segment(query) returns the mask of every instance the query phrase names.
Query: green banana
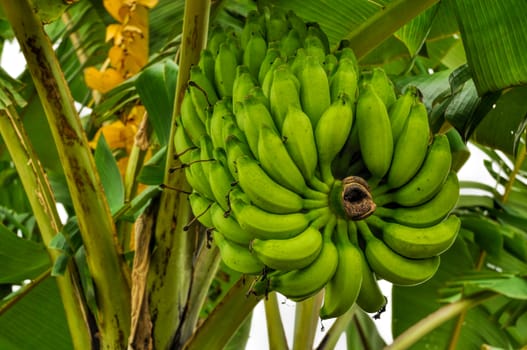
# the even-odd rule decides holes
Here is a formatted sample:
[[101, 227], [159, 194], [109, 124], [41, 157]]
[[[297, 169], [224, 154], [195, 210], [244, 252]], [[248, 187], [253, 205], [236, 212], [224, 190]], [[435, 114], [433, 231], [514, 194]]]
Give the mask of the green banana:
[[320, 312], [321, 319], [325, 319], [337, 317], [347, 312], [356, 301], [360, 291], [363, 277], [363, 265], [362, 254], [359, 247], [351, 243], [348, 237], [348, 223], [342, 219], [338, 219], [337, 224], [335, 243], [338, 253], [338, 263], [336, 271], [332, 278], [325, 287], [324, 302]]
[[227, 166], [232, 176], [236, 180], [238, 180], [238, 176], [236, 166], [236, 161], [239, 157], [244, 156], [253, 156], [247, 144], [234, 135], [229, 135], [225, 140], [225, 149], [227, 157]]
[[307, 115], [300, 109], [294, 108], [290, 108], [286, 114], [282, 128], [282, 138], [288, 153], [293, 160], [305, 179], [312, 187], [321, 192], [328, 192], [330, 187], [316, 178], [315, 173], [318, 161], [318, 153], [311, 121]]
[[299, 48], [296, 53], [296, 56], [295, 56], [290, 64], [291, 70], [295, 75], [298, 79], [300, 75], [302, 70], [305, 66], [306, 62], [306, 54], [304, 48]]
[[217, 102], [218, 98], [212, 82], [207, 77], [198, 65], [190, 67], [190, 79], [188, 85], [188, 91], [197, 114], [203, 123], [205, 124], [208, 117], [210, 108]]
[[204, 135], [200, 141], [200, 154], [201, 166], [207, 181], [210, 173], [211, 165], [214, 161], [213, 148], [211, 139], [209, 135]]
[[315, 128], [314, 134], [318, 152], [318, 160], [322, 179], [326, 184], [330, 185], [334, 180], [331, 168], [332, 161], [345, 144], [352, 127], [353, 121], [353, 114], [352, 105], [346, 96], [340, 96], [335, 102], [331, 104], [321, 116]]
[[356, 121], [358, 128], [359, 143], [363, 161], [375, 180], [379, 180], [389, 171], [393, 153], [393, 140], [390, 121], [386, 108], [383, 102], [376, 93], [374, 89], [370, 84], [366, 84], [359, 95], [356, 108]]
[[280, 41], [280, 50], [284, 57], [294, 57], [296, 52], [303, 44], [302, 40], [299, 33], [293, 28], [289, 30], [286, 36], [282, 37]]
[[288, 29], [288, 22], [286, 18], [285, 13], [281, 8], [277, 7], [271, 7], [267, 16], [265, 16], [266, 21], [267, 37], [267, 42], [280, 41], [281, 38], [287, 35]]
[[299, 84], [298, 80], [291, 71], [286, 63], [275, 69], [273, 73], [274, 75], [270, 88], [269, 99], [271, 113], [278, 130], [282, 130], [282, 125], [289, 108], [295, 108], [300, 109], [301, 107], [299, 95]]
[[188, 163], [190, 160], [190, 155], [189, 151], [196, 148], [196, 147], [192, 142], [186, 132], [184, 127], [182, 125], [179, 117], [176, 122], [176, 128], [174, 136], [174, 143], [175, 151], [178, 157], [182, 163]]
[[236, 70], [238, 62], [234, 48], [227, 42], [224, 43], [220, 44], [219, 51], [215, 60], [215, 68], [214, 72], [216, 89], [221, 97], [231, 97], [233, 92], [233, 85], [236, 74]]
[[228, 211], [224, 211], [217, 203], [214, 203], [210, 209], [211, 224], [213, 225], [208, 227], [212, 227], [224, 235], [223, 236], [231, 241], [242, 245], [248, 247], [250, 242], [254, 237], [241, 228], [235, 219], [230, 215]]
[[380, 98], [388, 110], [390, 107], [396, 100], [395, 92], [393, 84], [383, 69], [378, 67], [374, 67], [369, 78], [365, 80], [373, 87], [376, 93]]
[[458, 172], [461, 168], [466, 162], [470, 156], [470, 151], [466, 143], [464, 142], [462, 137], [456, 129], [452, 127], [445, 133], [448, 138], [451, 150], [452, 158], [452, 170]]
[[185, 94], [181, 103], [180, 121], [188, 136], [194, 145], [199, 145], [199, 141], [202, 136], [206, 134], [206, 128], [204, 123], [203, 123], [198, 115], [194, 106], [188, 88]]
[[263, 15], [257, 11], [251, 11], [246, 15], [246, 20], [241, 32], [240, 37], [240, 42], [242, 47], [246, 47], [250, 39], [252, 34], [257, 33], [264, 36], [266, 31], [265, 28], [265, 19]]
[[258, 157], [262, 166], [272, 179], [298, 194], [302, 195], [306, 198], [318, 199], [323, 201], [322, 205], [327, 204], [327, 194], [309, 189], [302, 174], [290, 156], [282, 139], [275, 131], [265, 126], [260, 129], [258, 145]]
[[417, 88], [413, 86], [409, 86], [406, 90], [404, 94], [398, 97], [396, 101], [393, 103], [389, 109], [389, 114], [392, 130], [393, 139], [395, 144], [396, 144], [403, 129], [405, 125], [411, 109], [416, 99], [417, 93]]
[[215, 149], [213, 152], [215, 160], [210, 162], [209, 181], [212, 193], [216, 201], [221, 208], [225, 211], [229, 210], [228, 201], [228, 195], [235, 181], [226, 167], [226, 163], [221, 162], [219, 159], [227, 156], [224, 154], [220, 158], [219, 154], [225, 150], [221, 149]]
[[326, 55], [329, 52], [325, 50], [324, 45], [320, 39], [317, 35], [313, 33], [313, 28], [308, 26], [308, 32], [304, 41], [304, 49], [307, 56], [311, 56], [315, 58], [318, 62], [322, 64], [324, 62]]
[[416, 228], [394, 223], [386, 222], [376, 216], [369, 217], [366, 221], [382, 230], [384, 242], [397, 253], [408, 258], [418, 259], [427, 258], [439, 255], [446, 251], [454, 242], [460, 229], [461, 221], [457, 216], [452, 215], [447, 219], [430, 227]]
[[430, 129], [427, 110], [422, 102], [416, 101], [411, 110], [407, 119], [406, 123], [394, 148], [392, 162], [387, 177], [387, 183], [392, 188], [398, 188], [406, 183], [417, 173], [423, 162], [426, 156], [430, 137]]
[[255, 97], [249, 96], [243, 104], [242, 108], [244, 109], [245, 117], [243, 122], [244, 126], [244, 131], [246, 135], [246, 139], [252, 152], [255, 157], [258, 157], [258, 143], [260, 131], [264, 125], [276, 131], [276, 128], [271, 114], [264, 104], [260, 103]]
[[197, 220], [206, 227], [213, 227], [211, 215], [211, 209], [214, 204], [214, 202], [204, 197], [194, 190], [189, 196], [189, 202], [193, 213]]
[[265, 76], [261, 85], [261, 88], [264, 95], [265, 95], [268, 99], [270, 95], [270, 91], [274, 77], [274, 73], [277, 68], [286, 64], [284, 59], [282, 57], [278, 57], [273, 63], [270, 67]]
[[307, 28], [305, 23], [303, 19], [298, 16], [294, 11], [290, 10], [286, 13], [286, 19], [288, 20], [290, 28], [295, 29], [299, 36], [302, 42], [305, 38], [307, 34]]
[[[233, 87], [232, 100], [233, 112], [236, 114], [240, 108], [242, 103], [249, 94], [252, 88], [256, 87], [256, 82], [250, 72], [248, 67], [244, 65], [239, 65], [236, 70], [236, 74], [235, 78], [233, 82]], [[240, 127], [243, 131], [243, 124], [239, 124]]]
[[315, 36], [317, 37], [324, 52], [324, 56], [330, 52], [330, 46], [329, 39], [325, 33], [321, 29], [319, 24], [315, 22], [309, 22], [307, 25], [307, 32], [306, 39], [308, 35], [309, 36]]
[[262, 86], [266, 75], [269, 70], [270, 70], [276, 59], [280, 57], [280, 51], [278, 48], [272, 47], [270, 45], [260, 66], [258, 74], [258, 81]]
[[240, 226], [250, 234], [259, 239], [284, 239], [292, 237], [305, 230], [312, 220], [316, 219], [320, 216], [324, 217], [329, 215], [329, 208], [323, 208], [317, 209], [304, 213], [298, 212], [286, 214], [276, 214], [265, 211], [254, 205], [245, 202], [233, 196], [233, 192], [231, 192], [230, 202], [232, 211]]
[[247, 66], [249, 71], [254, 79], [258, 78], [259, 69], [264, 58], [267, 50], [267, 44], [261, 33], [258, 31], [252, 32], [243, 52], [243, 64]]
[[276, 291], [295, 301], [303, 300], [315, 294], [323, 288], [333, 276], [337, 268], [338, 262], [338, 252], [330, 237], [335, 227], [335, 218], [328, 223], [324, 229], [324, 239], [322, 248], [316, 259], [309, 265], [301, 269], [286, 272], [278, 271], [267, 276], [268, 280], [259, 281], [252, 289], [258, 295], [264, 294], [270, 291]]
[[408, 286], [417, 285], [425, 282], [435, 274], [439, 266], [440, 260], [439, 256], [422, 259], [409, 259], [398, 254], [391, 249], [381, 240], [375, 237], [367, 225], [365, 221], [357, 221], [356, 223], [363, 237], [366, 241], [365, 255], [369, 265], [376, 275], [381, 278], [396, 285]]
[[227, 40], [227, 34], [223, 27], [215, 26], [210, 30], [209, 35], [209, 39], [207, 45], [208, 50], [211, 52], [214, 58], [217, 56], [219, 49], [220, 44], [221, 44]]
[[322, 248], [323, 241], [321, 233], [315, 227], [308, 226], [305, 230], [292, 238], [284, 239], [270, 239], [266, 240], [256, 239], [253, 240], [250, 247], [257, 258], [270, 268], [282, 271], [288, 271], [302, 268], [310, 264], [316, 259]]
[[338, 64], [338, 60], [334, 54], [327, 54], [323, 62], [325, 72], [329, 78], [330, 88], [330, 97], [331, 95], [331, 78], [332, 78], [334, 74]]
[[205, 173], [201, 163], [205, 162], [209, 162], [211, 160], [202, 160], [200, 155], [201, 151], [200, 149], [195, 149], [189, 152], [190, 156], [190, 162], [184, 166], [187, 180], [191, 187], [202, 195], [211, 200], [214, 200], [214, 196], [211, 189], [210, 185], [208, 181], [208, 177]]
[[343, 94], [345, 94], [350, 100], [352, 104], [355, 102], [357, 96], [358, 90], [358, 74], [356, 64], [350, 59], [341, 59], [338, 63], [335, 73], [331, 77], [329, 82], [330, 86], [331, 101], [333, 102]]
[[376, 213], [378, 216], [390, 218], [401, 224], [416, 227], [423, 227], [433, 225], [444, 219], [454, 208], [458, 201], [460, 186], [456, 173], [451, 172], [437, 194], [428, 201], [420, 205], [412, 207], [400, 207], [392, 208], [378, 207]]
[[221, 257], [224, 264], [231, 269], [244, 274], [258, 274], [262, 272], [264, 268], [264, 266], [246, 247], [230, 241], [225, 238], [223, 234], [217, 231], [212, 231], [213, 239], [220, 251]]
[[234, 121], [234, 117], [232, 113], [232, 107], [229, 100], [223, 99], [217, 102], [214, 107], [213, 112], [209, 121], [209, 125], [207, 131], [211, 138], [213, 147], [216, 148], [225, 148], [225, 139], [223, 135], [224, 125], [229, 121]]
[[385, 188], [382, 184], [378, 189], [373, 191], [375, 201], [379, 207], [389, 203], [394, 202], [400, 205], [407, 206], [415, 206], [423, 203], [429, 200], [440, 190], [450, 171], [452, 159], [450, 148], [447, 136], [443, 135], [437, 135], [429, 148], [425, 159], [417, 174], [406, 184], [393, 192], [389, 192], [382, 194]]
[[200, 59], [198, 63], [198, 65], [201, 70], [209, 81], [212, 82], [214, 81], [214, 67], [215, 63], [214, 56], [211, 52], [211, 51], [207, 49], [203, 49], [200, 53]]
[[298, 212], [303, 208], [303, 201], [302, 197], [277, 183], [271, 179], [255, 160], [247, 156], [243, 156], [236, 159], [236, 165], [238, 176], [238, 181], [239, 185], [248, 196], [253, 204], [262, 209], [272, 213], [282, 214]]
[[316, 126], [323, 112], [329, 107], [331, 102], [328, 78], [321, 63], [314, 56], [306, 56], [305, 64], [297, 76], [300, 82], [300, 99], [304, 111], [310, 118], [314, 126]]

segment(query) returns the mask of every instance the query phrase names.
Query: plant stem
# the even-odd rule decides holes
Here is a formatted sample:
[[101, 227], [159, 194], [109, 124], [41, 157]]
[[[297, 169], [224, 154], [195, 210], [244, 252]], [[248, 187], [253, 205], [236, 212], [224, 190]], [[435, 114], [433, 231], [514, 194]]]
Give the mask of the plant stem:
[[261, 297], [249, 293], [254, 277], [250, 278], [242, 276], [231, 288], [199, 328], [194, 332], [192, 336], [182, 348], [186, 350], [222, 349], [236, 331], [242, 324], [246, 318], [261, 299]]
[[270, 349], [281, 350], [287, 350], [288, 348], [287, 339], [285, 334], [283, 325], [280, 314], [277, 295], [276, 296], [276, 292], [270, 292], [264, 302], [266, 321], [268, 334], [269, 344]]
[[361, 24], [346, 37], [350, 42], [351, 47], [358, 59], [365, 56], [381, 43], [393, 34], [397, 30], [412, 19], [440, 0], [394, 0], [387, 4]]
[[121, 349], [125, 347], [130, 325], [130, 298], [129, 273], [120, 255], [115, 239], [115, 228], [90, 149], [79, 117], [76, 111], [71, 94], [52, 46], [40, 20], [33, 11], [29, 0], [0, 0], [6, 16], [12, 27], [25, 58], [36, 89], [41, 100], [64, 171], [75, 211], [77, 216], [81, 235], [86, 251], [87, 262], [95, 287], [98, 312], [96, 316], [102, 349]]
[[[62, 226], [56, 207], [56, 203], [51, 188], [38, 159], [35, 154], [21, 121], [14, 107], [10, 106], [5, 110], [0, 112], [0, 133], [18, 173], [23, 186], [26, 193], [36, 220], [45, 246], [49, 247], [50, 242]], [[91, 348], [91, 337], [86, 318], [88, 313], [86, 304], [82, 298], [82, 292], [74, 264], [70, 261], [64, 274], [56, 277], [58, 287], [64, 307], [69, 329], [75, 349]], [[58, 250], [46, 248], [53, 263], [62, 253]]]
[[384, 348], [384, 350], [402, 350], [406, 349], [415, 343], [425, 335], [450, 319], [464, 311], [476, 306], [493, 297], [499, 295], [493, 292], [484, 291], [476, 294], [470, 297], [444, 306], [439, 309], [418, 322], [409, 328], [397, 337], [392, 344]]
[[357, 310], [357, 306], [355, 303], [346, 313], [337, 318], [331, 327], [325, 335], [320, 344], [318, 345], [317, 350], [327, 350], [334, 349], [338, 341], [342, 334], [347, 328], [349, 324], [353, 318], [356, 310]]
[[314, 340], [316, 333], [316, 329], [319, 317], [319, 312], [323, 298], [323, 293], [322, 291], [314, 296], [300, 302], [296, 303], [293, 350], [313, 349]]
[[525, 145], [521, 142], [515, 159], [514, 168], [510, 174], [509, 179], [506, 185], [504, 193], [502, 197], [502, 201], [504, 204], [508, 201], [513, 185], [515, 181], [516, 177], [521, 169], [527, 155], [527, 150]]
[[[160, 197], [159, 210], [156, 221], [155, 235], [156, 247], [152, 257], [149, 275], [149, 297], [151, 314], [157, 316], [153, 320], [155, 348], [160, 349], [165, 349], [171, 347], [181, 323], [183, 312], [188, 299], [192, 269], [192, 259], [195, 243], [184, 228], [190, 220], [191, 212], [187, 197], [184, 193], [172, 190], [164, 190]], [[169, 140], [173, 139], [182, 98], [184, 94], [189, 77], [191, 65], [195, 64], [199, 61], [200, 51], [206, 44], [210, 7], [210, 0], [185, 1], [185, 6], [177, 86]], [[187, 189], [187, 185], [184, 171], [178, 171], [171, 173], [170, 169], [175, 169], [179, 165], [179, 160], [174, 158], [175, 152], [173, 142], [169, 142], [167, 149], [167, 161], [165, 170], [164, 183], [169, 188]]]

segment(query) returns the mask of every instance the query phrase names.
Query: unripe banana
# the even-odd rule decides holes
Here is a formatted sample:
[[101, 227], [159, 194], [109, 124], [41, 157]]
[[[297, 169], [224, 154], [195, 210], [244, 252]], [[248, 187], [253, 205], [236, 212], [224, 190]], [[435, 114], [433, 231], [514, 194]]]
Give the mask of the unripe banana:
[[229, 210], [228, 200], [228, 196], [231, 189], [235, 180], [231, 175], [226, 165], [219, 160], [219, 153], [224, 152], [222, 149], [214, 149], [214, 158], [217, 160], [210, 162], [209, 182], [210, 184], [211, 190], [218, 205], [225, 211]]
[[226, 99], [222, 99], [217, 102], [214, 107], [213, 112], [209, 120], [208, 133], [211, 137], [213, 148], [225, 148], [225, 139], [223, 135], [224, 125], [229, 121], [234, 121], [234, 117], [232, 114], [232, 110], [231, 106], [230, 101]]
[[213, 238], [218, 247], [219, 248], [222, 260], [225, 265], [233, 270], [246, 274], [258, 274], [262, 272], [265, 266], [249, 251], [247, 247], [231, 242], [224, 237], [224, 235], [217, 231], [213, 231]]
[[182, 125], [179, 117], [176, 122], [176, 128], [174, 136], [174, 143], [175, 151], [178, 157], [182, 163], [188, 163], [190, 160], [190, 150], [197, 148], [192, 142], [186, 132], [184, 127]]
[[[236, 75], [235, 79], [233, 83], [233, 93], [232, 98], [233, 112], [237, 115], [239, 108], [245, 99], [249, 94], [252, 88], [256, 87], [256, 81], [251, 74], [247, 66], [241, 65], [236, 68]], [[240, 127], [243, 131], [243, 125], [239, 124]]]
[[458, 172], [468, 159], [470, 156], [470, 151], [463, 139], [459, 133], [456, 129], [452, 127], [452, 128], [445, 133], [448, 138], [451, 150], [452, 158], [452, 167], [451, 167], [453, 171]]
[[207, 49], [203, 49], [200, 53], [200, 59], [198, 65], [201, 70], [209, 81], [212, 82], [214, 81], [214, 67], [215, 63], [214, 56], [211, 52], [211, 51]]
[[247, 141], [252, 152], [255, 157], [258, 157], [258, 143], [260, 131], [264, 126], [266, 126], [276, 131], [276, 128], [271, 114], [264, 104], [261, 103], [251, 95], [244, 101], [242, 108], [244, 109], [245, 117], [243, 123]]
[[280, 57], [280, 50], [277, 48], [269, 47], [267, 51], [259, 69], [258, 76], [258, 82], [262, 85], [263, 85], [264, 79], [268, 71], [269, 71], [276, 59]]
[[416, 259], [427, 258], [439, 255], [446, 251], [454, 243], [462, 221], [456, 216], [452, 215], [447, 219], [432, 226], [420, 228], [416, 228], [394, 223], [389, 223], [382, 220], [376, 216], [372, 216], [367, 219], [367, 222], [381, 229], [383, 234], [383, 239], [386, 244], [397, 253], [406, 257]]
[[352, 127], [353, 121], [353, 112], [351, 103], [347, 96], [343, 95], [327, 108], [320, 118], [316, 125], [314, 134], [318, 152], [318, 160], [321, 173], [322, 179], [326, 184], [330, 185], [334, 180], [331, 169], [331, 163], [335, 157], [345, 144]]
[[301, 107], [299, 95], [299, 84], [298, 80], [291, 71], [286, 63], [274, 69], [274, 76], [270, 88], [269, 99], [271, 112], [278, 130], [282, 130], [282, 125], [289, 108], [296, 108], [300, 109]]
[[236, 161], [239, 157], [244, 156], [253, 156], [247, 144], [234, 135], [231, 135], [225, 139], [225, 149], [227, 156], [227, 161], [228, 161], [227, 165], [231, 174], [234, 179], [238, 180], [238, 176], [236, 166]]
[[247, 15], [246, 19], [245, 24], [240, 35], [240, 42], [242, 47], [246, 47], [250, 39], [252, 34], [257, 33], [263, 36], [265, 35], [265, 19], [263, 15], [257, 11], [250, 11]]
[[324, 230], [324, 240], [322, 248], [316, 259], [309, 265], [301, 269], [286, 272], [278, 271], [268, 275], [268, 281], [261, 281], [254, 286], [254, 292], [258, 295], [264, 294], [270, 291], [277, 291], [296, 302], [307, 298], [315, 294], [323, 288], [332, 277], [336, 270], [338, 262], [338, 252], [330, 237], [335, 225], [335, 220], [333, 219], [333, 223], [329, 223]]
[[209, 34], [209, 39], [207, 45], [207, 47], [212, 54], [214, 58], [216, 57], [219, 51], [219, 46], [227, 40], [227, 34], [224, 29], [224, 28], [218, 26], [214, 26], [211, 30]]
[[211, 139], [209, 135], [204, 135], [200, 141], [200, 154], [201, 166], [205, 175], [207, 180], [210, 173], [211, 165], [214, 161], [213, 148]]
[[205, 173], [202, 167], [202, 163], [211, 160], [202, 160], [200, 156], [200, 149], [195, 149], [189, 152], [190, 156], [190, 162], [184, 165], [185, 169], [186, 177], [188, 182], [194, 190], [198, 192], [205, 197], [210, 200], [214, 200], [214, 196], [211, 189], [210, 185], [208, 181], [208, 177]]
[[289, 27], [295, 29], [298, 34], [299, 35], [302, 42], [305, 38], [307, 34], [307, 28], [305, 23], [302, 18], [299, 17], [294, 11], [290, 10], [286, 13], [286, 19], [287, 19], [289, 23]]
[[439, 267], [440, 260], [439, 256], [422, 259], [409, 259], [398, 254], [391, 249], [381, 240], [375, 237], [367, 225], [364, 221], [356, 221], [357, 225], [366, 242], [365, 255], [369, 265], [377, 276], [396, 285], [408, 286], [417, 285], [425, 282], [433, 276]]
[[211, 208], [214, 204], [214, 202], [204, 197], [194, 190], [189, 196], [189, 202], [193, 213], [197, 220], [206, 227], [213, 227], [211, 215]]
[[295, 75], [298, 78], [300, 76], [301, 72], [304, 68], [306, 63], [306, 54], [304, 48], [299, 48], [296, 53], [296, 55], [290, 64], [291, 70]]
[[252, 32], [243, 52], [243, 64], [247, 66], [253, 78], [257, 80], [260, 68], [267, 51], [267, 44], [265, 40], [260, 32], [256, 31], [257, 32]]
[[454, 208], [458, 201], [460, 186], [456, 173], [451, 172], [447, 177], [445, 182], [437, 194], [428, 201], [418, 206], [412, 207], [399, 207], [393, 208], [377, 207], [376, 214], [382, 217], [386, 217], [394, 220], [401, 224], [416, 227], [424, 227], [436, 224], [445, 218]]
[[210, 209], [211, 224], [212, 223], [211, 227], [223, 234], [223, 236], [231, 241], [242, 245], [248, 247], [250, 242], [253, 238], [251, 235], [241, 228], [237, 222], [230, 213], [225, 211], [215, 202]]
[[323, 201], [322, 206], [327, 204], [327, 195], [313, 190], [307, 187], [306, 183], [302, 174], [290, 156], [282, 139], [275, 131], [263, 125], [260, 131], [258, 146], [258, 156], [262, 167], [269, 175], [273, 179], [285, 187], [307, 198], [319, 199]]
[[321, 216], [328, 214], [329, 209], [325, 208], [321, 208], [304, 213], [299, 212], [286, 214], [276, 214], [265, 211], [254, 205], [249, 204], [233, 197], [231, 191], [231, 197], [230, 204], [236, 218], [241, 227], [256, 238], [263, 239], [284, 239], [292, 237], [298, 234], [307, 228], [311, 221]]
[[365, 79], [365, 82], [369, 83], [383, 102], [387, 109], [391, 108], [390, 107], [396, 100], [395, 92], [393, 84], [383, 69], [378, 67], [374, 67], [372, 71], [371, 75]]
[[286, 18], [285, 13], [281, 8], [276, 7], [272, 7], [270, 10], [269, 16], [266, 17], [267, 38], [267, 42], [279, 41], [283, 36], [287, 35], [288, 29], [288, 23]]
[[238, 174], [238, 181], [241, 188], [249, 197], [252, 203], [264, 210], [274, 213], [281, 214], [299, 212], [303, 207], [303, 199], [297, 194], [284, 187], [272, 180], [262, 168], [258, 164], [255, 160], [247, 156], [241, 156], [236, 161], [236, 166]]
[[304, 49], [307, 56], [311, 56], [315, 58], [318, 62], [322, 64], [324, 62], [326, 55], [329, 52], [325, 50], [324, 45], [317, 35], [313, 34], [313, 27], [308, 27], [308, 33], [304, 41]]
[[282, 37], [280, 41], [280, 49], [284, 57], [293, 57], [298, 49], [303, 46], [302, 40], [297, 30], [293, 28], [294, 29], [290, 29], [286, 36]]
[[356, 110], [356, 121], [358, 128], [358, 133], [361, 152], [364, 163], [375, 179], [379, 180], [389, 171], [393, 153], [393, 141], [390, 121], [384, 103], [377, 95], [373, 88], [370, 84], [366, 84], [359, 95]]
[[330, 51], [330, 45], [329, 40], [327, 36], [323, 30], [321, 29], [319, 24], [315, 22], [311, 22], [307, 24], [307, 36], [312, 35], [317, 37], [323, 50], [325, 55], [329, 53]]
[[347, 95], [353, 105], [355, 101], [357, 96], [358, 90], [358, 74], [357, 70], [356, 65], [352, 60], [348, 59], [341, 59], [338, 64], [337, 68], [335, 72], [330, 79], [330, 83], [331, 101], [334, 102], [337, 98], [343, 94]]
[[227, 42], [220, 45], [218, 54], [215, 61], [215, 83], [216, 89], [221, 97], [228, 97], [232, 96], [234, 79], [236, 75], [236, 68], [238, 64], [236, 53], [231, 45]]
[[199, 141], [202, 136], [206, 134], [206, 129], [205, 125], [201, 120], [197, 113], [188, 89], [183, 98], [181, 105], [181, 114], [180, 121], [188, 136], [194, 145], [199, 145]]
[[[406, 184], [394, 192], [390, 192], [377, 196], [377, 192], [374, 190], [375, 203], [379, 206], [392, 202], [405, 206], [415, 206], [424, 203], [430, 199], [440, 190], [450, 171], [452, 159], [448, 139], [446, 135], [437, 135], [428, 150], [428, 153], [421, 167], [416, 175]], [[382, 193], [380, 186], [379, 193]]]
[[[324, 69], [326, 73], [329, 78], [330, 86], [331, 84], [331, 79], [333, 76], [337, 68], [338, 64], [338, 60], [335, 55], [331, 54], [327, 54], [323, 62]], [[330, 94], [331, 92], [331, 87], [330, 89]]]
[[427, 111], [423, 103], [416, 101], [411, 110], [405, 125], [397, 142], [394, 148], [392, 162], [387, 177], [387, 183], [392, 188], [398, 188], [406, 183], [417, 173], [423, 162], [426, 156], [430, 137], [430, 129]]
[[398, 140], [401, 133], [406, 123], [406, 121], [409, 115], [417, 95], [417, 90], [414, 86], [409, 86], [406, 90], [404, 94], [400, 96], [391, 106], [389, 110], [389, 114], [392, 130], [393, 139], [395, 144]]
[[328, 78], [320, 62], [314, 56], [306, 56], [305, 64], [297, 76], [300, 82], [300, 98], [304, 112], [309, 116], [314, 126], [316, 126], [323, 112], [329, 107], [331, 102], [330, 95]]
[[362, 280], [361, 289], [357, 298], [356, 302], [359, 307], [366, 312], [371, 313], [378, 313], [385, 307], [386, 303], [386, 298], [383, 294], [376, 277], [373, 272], [370, 268], [364, 256], [361, 251], [361, 253], [363, 272]]
[[264, 95], [267, 99], [270, 97], [270, 91], [274, 77], [274, 73], [277, 68], [281, 66], [286, 64], [284, 59], [280, 57], [278, 57], [273, 63], [266, 73], [262, 83], [261, 86], [262, 91]]
[[206, 76], [199, 66], [192, 66], [190, 70], [190, 79], [188, 85], [188, 91], [190, 94], [196, 112], [203, 123], [205, 124], [208, 117], [210, 108], [217, 102], [218, 98], [212, 82]]
[[315, 141], [313, 127], [309, 118], [301, 109], [290, 108], [284, 120], [282, 127], [282, 138], [289, 154], [301, 172], [305, 180], [315, 189], [326, 194], [329, 190], [329, 186], [317, 179], [315, 173], [318, 161], [318, 153]]
[[300, 269], [310, 264], [316, 259], [322, 248], [323, 240], [322, 235], [315, 227], [308, 226], [304, 231], [293, 237], [288, 239], [267, 239], [269, 240], [254, 239], [251, 244], [252, 252], [267, 266], [275, 270], [286, 271]]
[[363, 277], [362, 255], [360, 248], [350, 242], [348, 236], [348, 223], [342, 219], [338, 219], [335, 242], [339, 257], [337, 268], [332, 278], [327, 284], [325, 288], [324, 303], [320, 311], [320, 315], [321, 319], [325, 319], [337, 317], [348, 311], [355, 302], [360, 291]]

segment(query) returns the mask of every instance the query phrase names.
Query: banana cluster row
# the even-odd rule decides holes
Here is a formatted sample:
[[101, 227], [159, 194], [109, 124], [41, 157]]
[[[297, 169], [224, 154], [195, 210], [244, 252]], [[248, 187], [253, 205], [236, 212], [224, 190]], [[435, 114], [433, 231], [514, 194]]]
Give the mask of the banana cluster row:
[[193, 213], [203, 225], [211, 228], [213, 242], [218, 246], [225, 265], [241, 273], [260, 275], [252, 290], [258, 295], [275, 290], [294, 300], [302, 300], [325, 289], [321, 318], [337, 317], [356, 303], [368, 312], [378, 312], [386, 302], [376, 281], [381, 278], [398, 285], [416, 285], [431, 278], [439, 266], [439, 257], [455, 240], [460, 225], [458, 217], [448, 215], [457, 202], [459, 187], [456, 174], [451, 171], [451, 152], [447, 137], [443, 135], [431, 138], [426, 108], [420, 101], [413, 87], [397, 98], [393, 85], [381, 69], [361, 73], [352, 50], [344, 46], [330, 54], [328, 39], [317, 24], [304, 22], [292, 12], [271, 9], [262, 14], [250, 13], [243, 31], [237, 34], [219, 29], [212, 30], [207, 49], [202, 51], [199, 63], [191, 69], [189, 82], [182, 103], [174, 140], [176, 150], [193, 191], [189, 198]]

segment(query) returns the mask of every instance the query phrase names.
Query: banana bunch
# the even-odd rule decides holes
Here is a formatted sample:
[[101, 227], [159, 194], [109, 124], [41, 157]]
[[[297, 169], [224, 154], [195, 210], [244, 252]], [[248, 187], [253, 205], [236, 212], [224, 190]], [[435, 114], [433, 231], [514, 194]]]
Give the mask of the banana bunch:
[[175, 149], [192, 190], [189, 201], [196, 218], [212, 232], [213, 243], [218, 246], [224, 264], [236, 271], [260, 276], [251, 289], [259, 296], [275, 290], [295, 301], [302, 300], [324, 290], [325, 298], [319, 315], [323, 318], [338, 317], [356, 303], [367, 312], [378, 312], [387, 303], [376, 281], [384, 279], [398, 285], [416, 285], [430, 279], [439, 267], [440, 256], [456, 239], [460, 224], [457, 216], [449, 216], [458, 199], [459, 185], [456, 174], [452, 170], [452, 159], [448, 138], [444, 135], [431, 136], [427, 112], [414, 87], [397, 97], [392, 83], [381, 68], [361, 73], [352, 50], [345, 47], [330, 53], [328, 38], [316, 23], [307, 24], [292, 12], [273, 8], [249, 14], [243, 30], [238, 33], [214, 29], [197, 65], [192, 68], [174, 138]]

